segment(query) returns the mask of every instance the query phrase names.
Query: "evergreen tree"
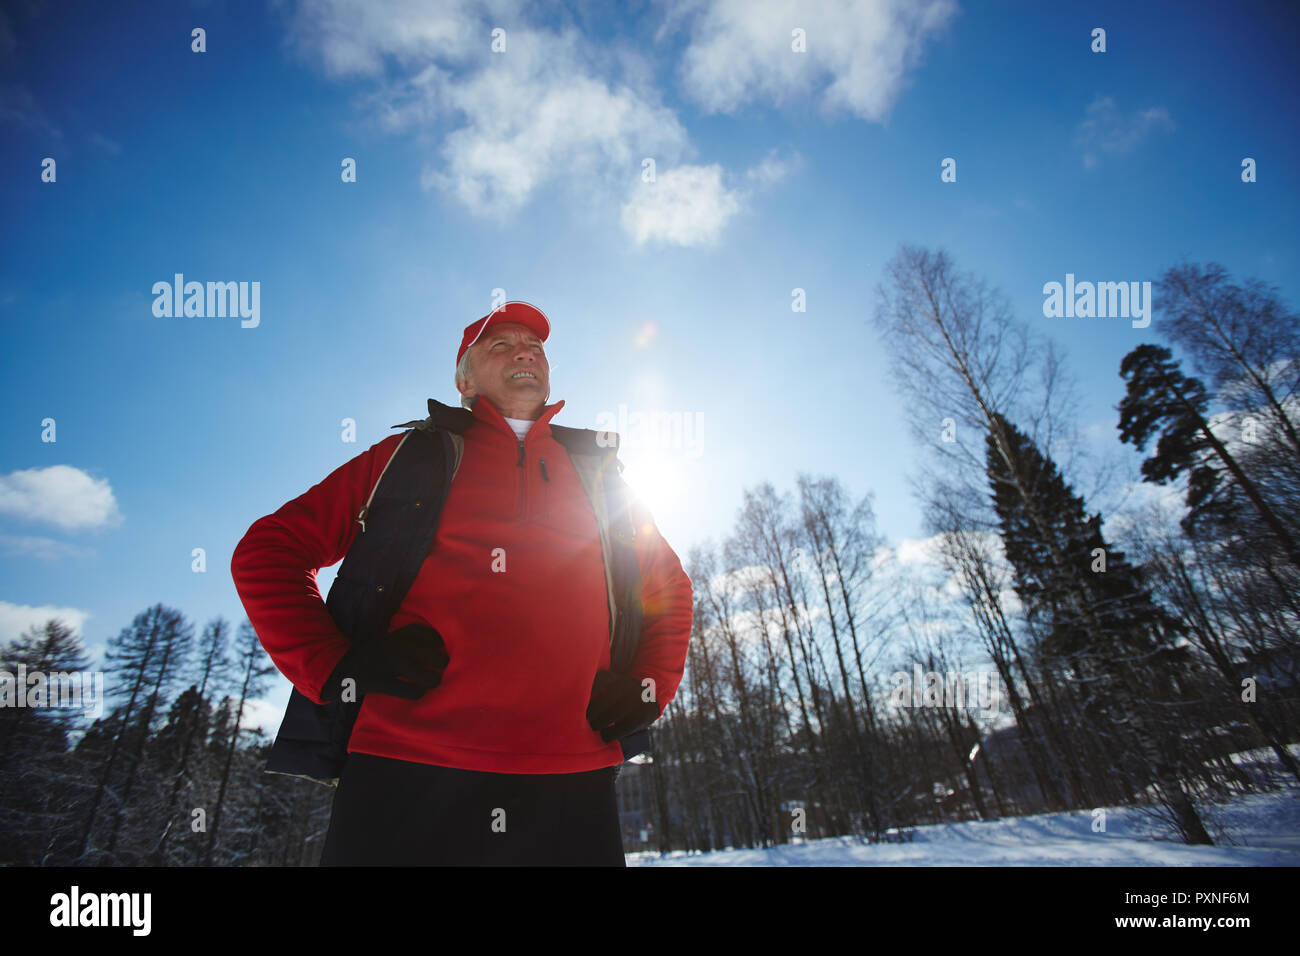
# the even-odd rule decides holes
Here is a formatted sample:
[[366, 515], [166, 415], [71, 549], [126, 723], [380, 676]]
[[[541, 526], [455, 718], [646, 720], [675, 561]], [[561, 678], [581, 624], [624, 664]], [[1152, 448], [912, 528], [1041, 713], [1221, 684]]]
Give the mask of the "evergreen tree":
[[[66, 822], [64, 758], [70, 733], [83, 720], [88, 700], [77, 701], [78, 706], [63, 706], [61, 690], [66, 680], [76, 681], [75, 688], [86, 690], [80, 676], [87, 671], [88, 660], [79, 634], [60, 620], [50, 618], [41, 628], [34, 627], [0, 649], [0, 667], [5, 673], [0, 694], [13, 695], [0, 710], [0, 864], [37, 865], [43, 861], [52, 841]], [[25, 680], [32, 691], [32, 679], [39, 674], [44, 690], [44, 701], [28, 699], [18, 707], [18, 681]]]
[[171, 783], [156, 845], [150, 850], [149, 865], [164, 865], [168, 860], [168, 840], [189, 817], [177, 813], [185, 796], [195, 785], [201, 764], [195, 743], [205, 739], [212, 720], [212, 710], [195, 686], [191, 685], [174, 702], [165, 724], [151, 742], [150, 755], [162, 779], [171, 778]]
[[241, 625], [238, 634], [237, 653], [242, 674], [239, 699], [233, 710], [233, 727], [229, 733], [214, 812], [209, 821], [208, 839], [204, 853], [204, 862], [211, 866], [215, 852], [227, 790], [232, 778], [232, 768], [239, 742], [243, 712], [247, 702], [259, 696], [264, 692], [268, 678], [276, 671], [250, 622], [246, 619]]
[[[86, 672], [88, 661], [82, 641], [75, 631], [58, 619], [49, 619], [40, 629], [33, 627], [0, 650], [0, 665], [16, 679], [21, 666], [29, 674], [41, 673], [48, 686], [54, 686], [55, 675]], [[81, 708], [60, 707], [52, 700], [48, 706], [7, 707], [0, 710], [0, 766], [6, 765], [17, 755], [32, 756], [35, 749], [49, 747], [63, 753], [67, 746], [67, 735], [83, 716]]]
[[1158, 796], [1188, 843], [1212, 843], [1182, 783], [1183, 761], [1177, 722], [1160, 719], [1177, 700], [1178, 669], [1186, 663], [1186, 651], [1176, 644], [1182, 626], [1152, 600], [1140, 572], [1107, 544], [1101, 532], [1101, 514], [1086, 515], [1082, 499], [1063, 481], [1054, 462], [1000, 414], [994, 413], [987, 439], [987, 472], [1007, 557], [1016, 570], [1015, 585], [1031, 624], [1043, 633], [1042, 650], [1047, 659], [1065, 665], [1083, 692], [1091, 732], [1111, 735], [1123, 764], [1140, 766], [1152, 773]]
[[112, 821], [106, 851], [111, 856], [116, 848], [119, 832], [136, 784], [146, 740], [152, 727], [157, 708], [182, 665], [192, 639], [192, 627], [179, 611], [157, 604], [136, 616], [131, 627], [123, 629], [111, 643], [108, 652], [111, 693], [125, 701], [120, 706], [120, 716], [111, 723], [113, 737], [99, 773], [95, 791], [87, 811], [77, 854], [82, 860], [90, 850], [93, 836], [106, 795], [110, 790], [121, 791], [112, 808]]
[[159, 736], [159, 745], [156, 755], [161, 771], [172, 778], [162, 825], [162, 831], [149, 857], [153, 865], [162, 865], [167, 858], [168, 840], [182, 820], [176, 815], [185, 793], [193, 790], [197, 765], [202, 763], [202, 745], [208, 735], [213, 719], [209, 688], [224, 688], [229, 680], [231, 667], [228, 655], [229, 624], [219, 617], [207, 623], [199, 642], [199, 658], [195, 668], [197, 680], [175, 703], [167, 725]]
[[1155, 454], [1142, 463], [1144, 480], [1164, 484], [1188, 471], [1187, 503], [1190, 510], [1183, 527], [1190, 533], [1207, 518], [1225, 528], [1247, 516], [1245, 498], [1267, 530], [1272, 533], [1292, 562], [1300, 566], [1300, 549], [1290, 516], [1269, 502], [1256, 481], [1250, 477], [1244, 464], [1211, 429], [1206, 418], [1208, 398], [1201, 381], [1183, 375], [1169, 349], [1144, 343], [1124, 357], [1120, 375], [1128, 381], [1126, 395], [1119, 406], [1121, 439], [1143, 450], [1152, 436], [1159, 434]]

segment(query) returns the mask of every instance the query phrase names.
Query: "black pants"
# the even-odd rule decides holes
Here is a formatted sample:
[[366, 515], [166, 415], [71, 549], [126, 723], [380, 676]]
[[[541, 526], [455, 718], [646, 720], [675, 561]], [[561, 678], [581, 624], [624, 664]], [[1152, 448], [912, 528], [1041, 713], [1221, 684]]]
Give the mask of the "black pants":
[[544, 774], [512, 774], [469, 771], [350, 752], [340, 777], [320, 865], [538, 865], [625, 866], [615, 789], [618, 766], [580, 773]]

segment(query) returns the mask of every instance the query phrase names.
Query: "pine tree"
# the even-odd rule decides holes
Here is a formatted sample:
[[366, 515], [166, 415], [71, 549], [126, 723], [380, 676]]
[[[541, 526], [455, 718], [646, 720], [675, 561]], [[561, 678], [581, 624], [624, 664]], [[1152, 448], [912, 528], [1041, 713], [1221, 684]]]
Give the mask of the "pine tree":
[[158, 706], [184, 659], [192, 638], [192, 627], [180, 612], [158, 604], [137, 615], [131, 627], [123, 629], [109, 645], [109, 669], [115, 695], [126, 700], [120, 707], [120, 716], [112, 724], [114, 731], [85, 820], [77, 855], [80, 860], [88, 853], [104, 797], [113, 785], [115, 771], [120, 772], [123, 792], [114, 809], [107, 851], [111, 855], [115, 849], [124, 814], [128, 810], [144, 748]]
[[233, 708], [233, 724], [225, 749], [224, 762], [214, 812], [209, 823], [208, 838], [204, 853], [204, 863], [209, 866], [213, 862], [227, 789], [231, 779], [233, 762], [239, 742], [243, 712], [247, 702], [263, 694], [268, 678], [277, 671], [263, 648], [251, 623], [246, 618], [239, 628], [236, 650], [242, 674], [239, 702]]
[[[49, 683], [56, 674], [86, 671], [88, 661], [81, 639], [74, 630], [58, 619], [50, 619], [40, 628], [32, 628], [0, 650], [0, 662], [5, 670], [16, 676], [21, 665], [29, 674], [40, 672]], [[66, 734], [80, 718], [80, 710], [56, 706], [51, 702], [51, 706], [0, 708], [0, 766], [7, 765], [12, 757], [20, 753], [31, 756], [37, 738], [56, 744], [58, 752], [65, 751], [67, 744]]]
[[75, 675], [74, 680], [87, 670], [88, 660], [79, 634], [60, 620], [51, 618], [42, 626], [32, 628], [0, 649], [0, 667], [14, 683], [9, 689], [17, 693], [16, 681], [39, 673], [47, 686], [45, 705], [0, 708], [0, 864], [37, 865], [43, 861], [52, 841], [65, 823], [63, 764], [69, 734], [83, 718], [88, 699], [76, 707], [61, 706], [60, 675]]
[[1006, 553], [1016, 572], [1015, 584], [1030, 621], [1043, 634], [1042, 649], [1047, 660], [1065, 666], [1083, 691], [1092, 732], [1114, 734], [1124, 763], [1136, 761], [1153, 773], [1157, 794], [1188, 843], [1212, 843], [1181, 781], [1181, 743], [1176, 722], [1162, 721], [1156, 712], [1175, 702], [1178, 668], [1186, 663], [1186, 652], [1176, 644], [1182, 626], [1152, 600], [1140, 570], [1131, 566], [1101, 535], [1101, 514], [1086, 515], [1083, 502], [1061, 478], [1054, 462], [1000, 414], [994, 413], [987, 439], [987, 471]]
[[1187, 504], [1190, 510], [1183, 526], [1190, 534], [1202, 520], [1210, 519], [1223, 528], [1242, 521], [1246, 498], [1265, 527], [1274, 535], [1292, 562], [1300, 566], [1300, 545], [1286, 514], [1272, 505], [1239, 460], [1209, 426], [1206, 416], [1209, 399], [1200, 380], [1184, 376], [1167, 348], [1144, 343], [1124, 357], [1120, 375], [1128, 381], [1126, 395], [1119, 406], [1121, 439], [1143, 450], [1152, 436], [1159, 434], [1156, 450], [1142, 465], [1144, 480], [1164, 484], [1188, 472]]
[[228, 657], [229, 624], [219, 617], [207, 623], [200, 640], [199, 657], [196, 668], [198, 681], [176, 701], [167, 725], [159, 735], [159, 763], [165, 773], [171, 776], [170, 792], [167, 799], [162, 832], [150, 856], [150, 863], [160, 866], [167, 858], [167, 844], [177, 822], [177, 810], [184, 791], [194, 785], [195, 765], [202, 762], [202, 744], [207, 737], [213, 718], [208, 686], [224, 687], [229, 680], [230, 664]]
[[174, 702], [165, 724], [151, 742], [150, 755], [152, 761], [158, 768], [161, 779], [171, 778], [170, 790], [165, 803], [165, 811], [160, 822], [161, 830], [149, 857], [149, 865], [164, 865], [167, 861], [168, 839], [173, 835], [180, 820], [177, 809], [186, 790], [194, 786], [199, 763], [193, 742], [206, 738], [212, 717], [211, 709], [195, 685], [191, 685]]

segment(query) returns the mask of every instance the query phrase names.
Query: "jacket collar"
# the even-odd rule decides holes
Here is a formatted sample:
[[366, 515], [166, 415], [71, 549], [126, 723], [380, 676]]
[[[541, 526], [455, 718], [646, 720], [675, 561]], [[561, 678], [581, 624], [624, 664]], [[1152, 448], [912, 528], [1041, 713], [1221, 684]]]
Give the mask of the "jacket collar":
[[[605, 457], [618, 452], [619, 436], [615, 433], [550, 424], [550, 419], [565, 405], [562, 399], [551, 406], [544, 406], [543, 413], [534, 425], [541, 424], [548, 428], [551, 436], [572, 453]], [[416, 428], [432, 433], [440, 429], [462, 435], [480, 416], [470, 409], [449, 406], [430, 398], [428, 402], [429, 416], [425, 419], [412, 421], [390, 427], [393, 428]], [[502, 415], [486, 401], [475, 401], [475, 408], [486, 422], [496, 418], [498, 427], [508, 432], [513, 439], [514, 433]]]
[[[514, 431], [504, 417], [489, 401], [481, 397], [474, 404], [474, 409], [448, 406], [432, 398], [428, 399], [429, 416], [422, 420], [415, 420], [391, 426], [393, 428], [417, 428], [428, 431], [441, 429], [462, 435], [476, 421], [482, 421], [515, 437]], [[551, 405], [544, 406], [543, 411], [534, 424], [534, 429], [538, 426], [560, 428], [549, 425], [550, 419], [563, 408], [565, 402], [561, 400]]]
[[[471, 417], [507, 434], [513, 440], [519, 440], [501, 412], [485, 397], [479, 395], [470, 411]], [[549, 431], [549, 421], [564, 407], [565, 401], [561, 400], [551, 405], [544, 405], [541, 413], [533, 423], [526, 437], [531, 437], [544, 429]], [[431, 411], [433, 401], [431, 398]]]

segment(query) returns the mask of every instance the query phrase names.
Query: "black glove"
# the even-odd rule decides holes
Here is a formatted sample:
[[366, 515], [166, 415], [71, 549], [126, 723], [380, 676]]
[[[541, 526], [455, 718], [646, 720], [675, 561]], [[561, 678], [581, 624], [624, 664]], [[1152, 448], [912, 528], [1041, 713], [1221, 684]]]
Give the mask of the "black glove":
[[355, 643], [345, 654], [322, 689], [322, 699], [332, 701], [340, 699], [343, 679], [355, 679], [357, 699], [368, 693], [379, 693], [414, 700], [438, 685], [449, 662], [449, 655], [442, 637], [435, 629], [423, 624], [411, 623], [395, 631]]
[[656, 700], [646, 701], [641, 698], [645, 690], [639, 677], [605, 670], [596, 671], [587, 716], [589, 724], [607, 742], [624, 737], [653, 723], [659, 717], [659, 706]]

